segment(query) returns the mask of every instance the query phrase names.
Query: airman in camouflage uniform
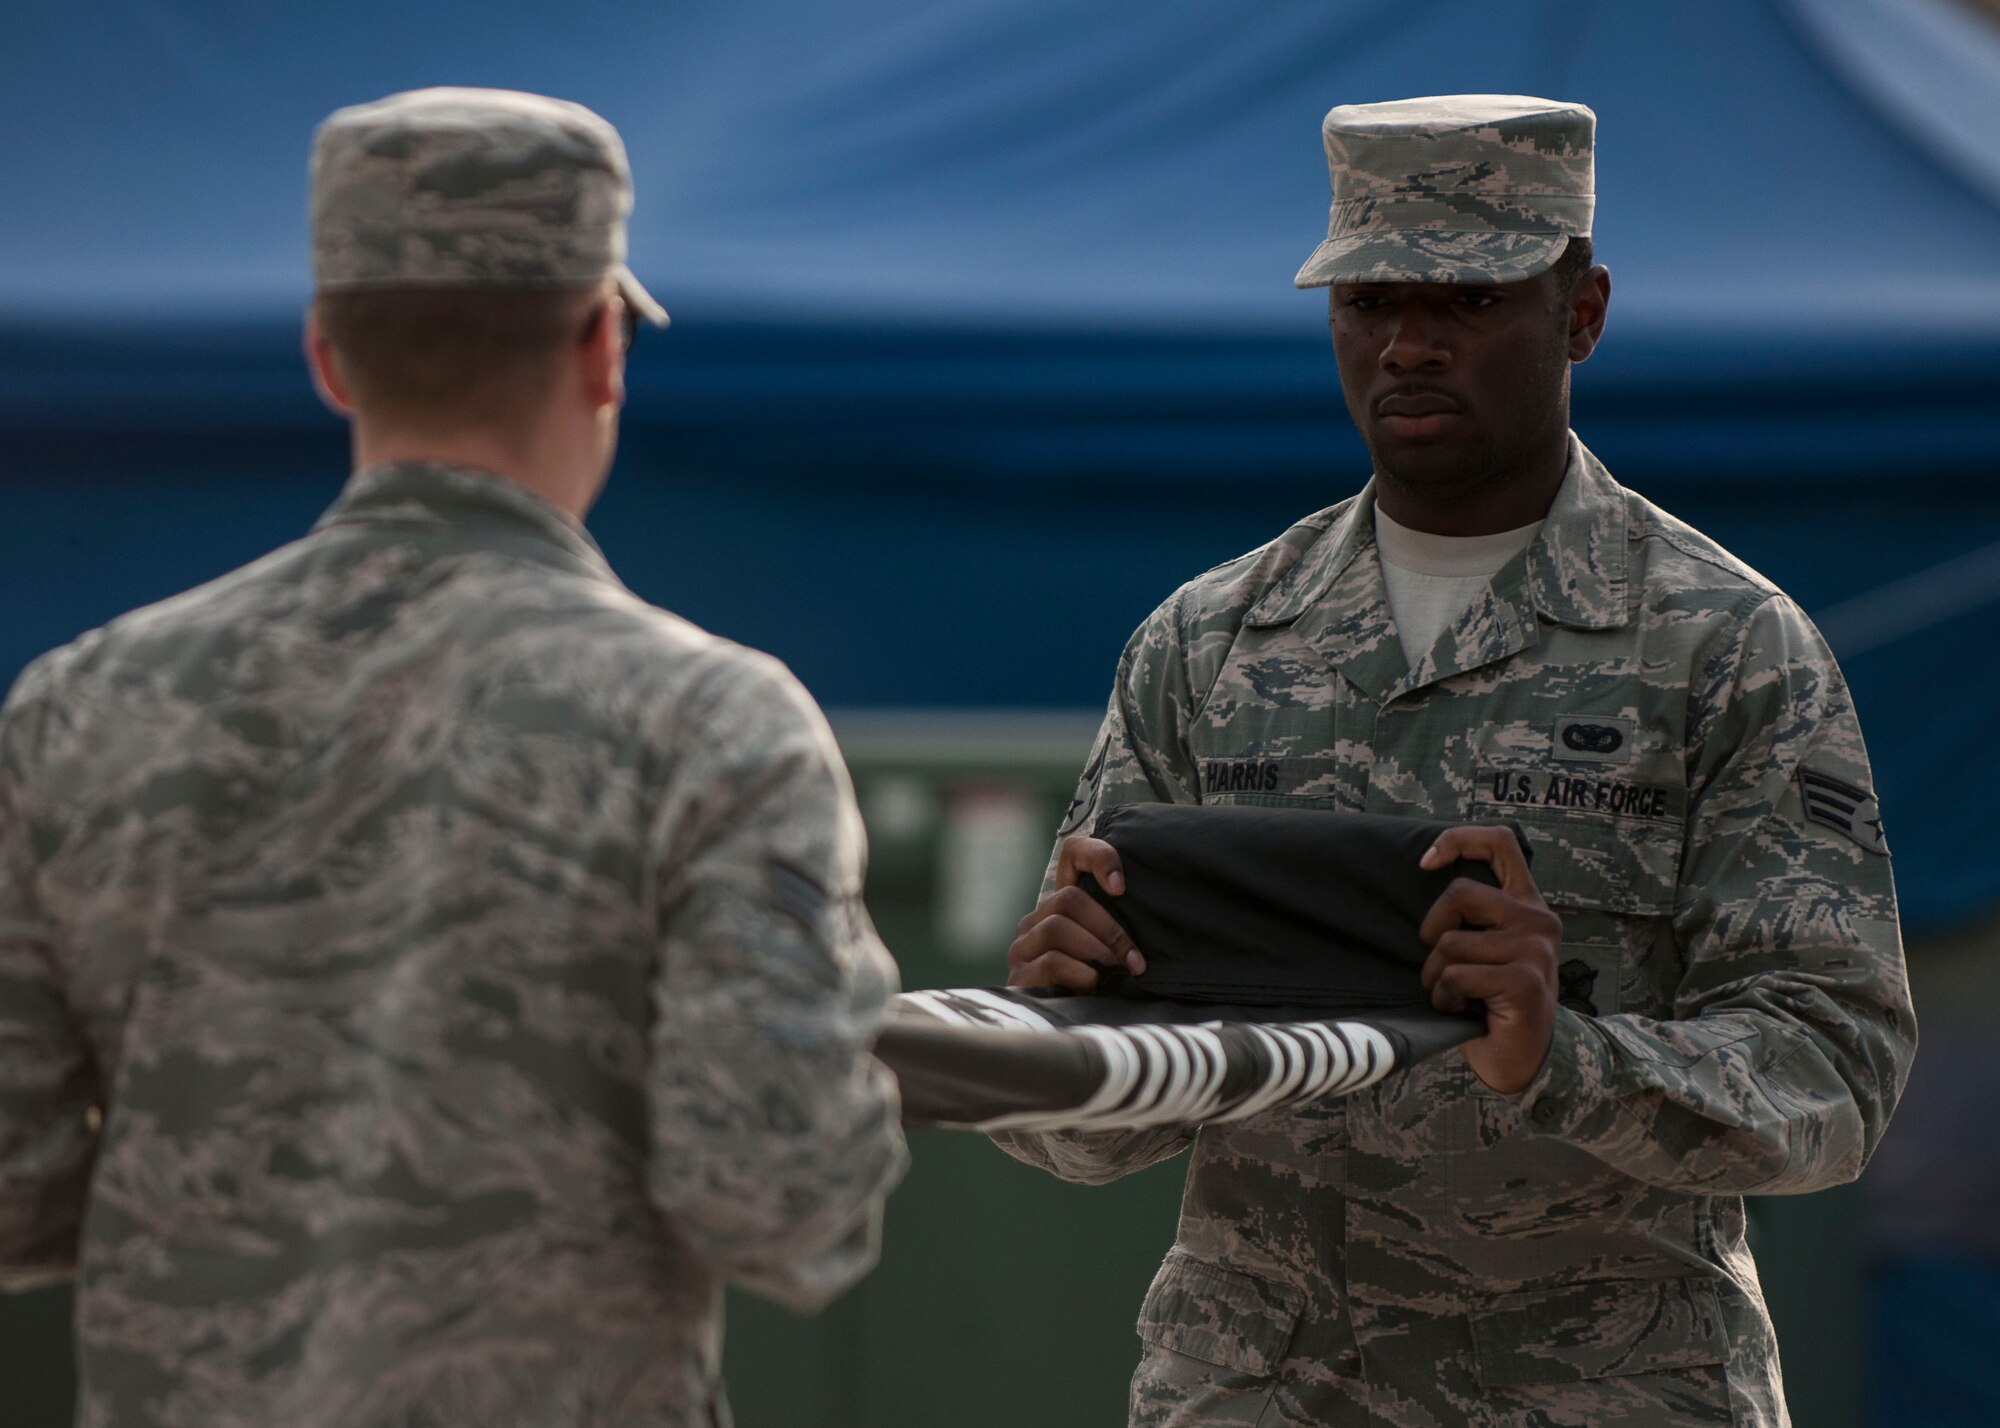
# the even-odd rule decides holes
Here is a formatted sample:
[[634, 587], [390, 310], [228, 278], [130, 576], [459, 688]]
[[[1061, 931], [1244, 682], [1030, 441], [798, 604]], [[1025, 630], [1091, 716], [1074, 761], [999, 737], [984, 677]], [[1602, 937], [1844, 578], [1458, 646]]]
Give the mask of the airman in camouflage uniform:
[[[1511, 818], [1527, 832], [1534, 884], [1558, 920], [1545, 1054], [1522, 1087], [1496, 1091], [1460, 1056], [1436, 1057], [1354, 1096], [1222, 1127], [1002, 1137], [1009, 1152], [1071, 1180], [1101, 1183], [1194, 1147], [1178, 1235], [1139, 1314], [1144, 1354], [1131, 1390], [1134, 1425], [1666, 1428], [1786, 1423], [1778, 1353], [1745, 1237], [1743, 1195], [1806, 1192], [1853, 1179], [1880, 1139], [1915, 1045], [1889, 861], [1856, 714], [1831, 652], [1792, 601], [1713, 542], [1620, 485], [1567, 429], [1565, 363], [1555, 492], [1539, 532], [1422, 654], [1407, 657], [1388, 606], [1374, 513], [1391, 485], [1380, 412], [1363, 405], [1343, 351], [1342, 381], [1378, 459], [1375, 481], [1270, 543], [1189, 582], [1145, 621], [1124, 651], [1104, 726], [1062, 833], [1086, 832], [1102, 810], [1138, 801], [1258, 803], [1487, 822]], [[1437, 345], [1423, 380], [1450, 393], [1486, 303], [1450, 307], [1453, 288], [1533, 280], [1590, 224], [1590, 111], [1545, 101], [1467, 96], [1335, 109], [1325, 125], [1336, 199], [1331, 234], [1298, 281], [1335, 285], [1336, 349], [1374, 305], [1408, 313], [1389, 343]], [[1011, 956], [1017, 981], [1071, 981], [1079, 963], [1134, 953], [1062, 887], [1088, 838], [1070, 837]]]
[[[30, 667], [0, 715], [0, 1283], [76, 1277], [82, 1423], [92, 1428], [630, 1428], [727, 1423], [718, 1376], [720, 1280], [731, 1279], [798, 1307], [821, 1304], [872, 1264], [882, 1199], [904, 1162], [892, 1082], [866, 1051], [896, 974], [860, 906], [863, 837], [845, 771], [821, 714], [782, 666], [644, 603], [622, 587], [573, 513], [515, 479], [426, 459], [367, 465], [311, 535], [238, 572], [91, 633]], [[600, 318], [619, 300], [664, 319], [622, 264], [629, 181], [615, 132], [580, 107], [492, 91], [425, 91], [334, 115], [315, 152], [315, 245], [321, 290], [467, 283], [599, 285]]]

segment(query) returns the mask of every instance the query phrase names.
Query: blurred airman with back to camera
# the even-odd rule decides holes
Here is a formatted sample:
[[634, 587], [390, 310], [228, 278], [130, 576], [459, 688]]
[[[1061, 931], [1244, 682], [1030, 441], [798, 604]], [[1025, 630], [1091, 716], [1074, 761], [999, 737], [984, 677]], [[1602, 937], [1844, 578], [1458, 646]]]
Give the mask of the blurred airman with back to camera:
[[[1591, 261], [1594, 114], [1582, 106], [1513, 96], [1456, 96], [1334, 108], [1323, 125], [1334, 196], [1329, 234], [1296, 281], [1329, 288], [1332, 342], [1349, 411], [1374, 460], [1366, 489], [1182, 587], [1132, 637], [1042, 896], [1009, 953], [1014, 984], [1093, 987], [1101, 963], [1144, 964], [1114, 920], [1075, 884], [1080, 870], [1122, 892], [1115, 851], [1089, 834], [1100, 811], [1133, 802], [1254, 802], [1464, 820], [1423, 861], [1490, 860], [1500, 887], [1457, 881], [1423, 924], [1433, 1002], [1449, 1011], [1484, 1003], [1485, 1036], [1350, 1097], [1211, 1128], [1000, 1137], [1009, 1152], [1070, 1179], [1100, 1183], [1194, 1146], [1178, 1237], [1139, 1315], [1145, 1351], [1131, 1390], [1135, 1426], [1650, 1428], [1786, 1422], [1777, 1348], [1745, 1240], [1743, 1194], [1805, 1192], [1854, 1178], [1879, 1140], [1907, 1073], [1915, 1042], [1888, 854], [1855, 711], [1830, 651], [1797, 605], [1717, 545], [1617, 483], [1569, 430], [1571, 366], [1591, 356], [1607, 319], [1609, 274]], [[1525, 829], [1529, 863], [1500, 819]]]
[[581, 106], [514, 92], [442, 88], [339, 111], [317, 133], [311, 176], [316, 293], [305, 346], [321, 391], [352, 420], [355, 474], [309, 536], [215, 582], [115, 621], [32, 664], [0, 714], [0, 1282], [18, 1286], [76, 1274], [82, 1423], [255, 1428], [720, 1424], [718, 1281], [729, 1278], [798, 1307], [822, 1304], [872, 1264], [882, 1199], [904, 1164], [893, 1084], [865, 1051], [896, 974], [860, 906], [863, 841], [846, 774], [820, 713], [781, 665], [641, 602], [619, 583], [580, 523], [611, 465], [632, 326], [667, 318], [623, 264], [631, 179], [616, 131]]

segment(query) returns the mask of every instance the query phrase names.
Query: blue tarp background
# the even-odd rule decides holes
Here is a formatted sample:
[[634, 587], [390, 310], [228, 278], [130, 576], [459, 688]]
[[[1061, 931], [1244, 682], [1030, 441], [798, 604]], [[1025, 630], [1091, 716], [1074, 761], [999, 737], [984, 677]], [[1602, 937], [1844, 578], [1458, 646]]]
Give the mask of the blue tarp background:
[[850, 4], [379, 3], [299, 9], [225, 0], [14, 6], [0, 53], [0, 609], [0, 673], [122, 608], [192, 584], [299, 532], [334, 494], [345, 468], [341, 429], [313, 402], [295, 349], [305, 267], [305, 158], [312, 125], [334, 106], [437, 81], [530, 87], [591, 103], [625, 132], [639, 186], [633, 264], [677, 318], [636, 353], [625, 450], [592, 526], [635, 589], [729, 635], [775, 650], [831, 705], [1081, 706], [1101, 703], [1121, 639], [1175, 584], [1353, 491], [1367, 474], [1324, 347], [1324, 297], [1289, 285], [1326, 223], [1318, 119], [1332, 103], [1467, 89], [1581, 98], [1600, 113], [1598, 250], [1616, 280], [1607, 344], [1578, 375], [1577, 428], [1621, 478], [1713, 533], [1823, 616], [1858, 691], [1913, 925], [1957, 922], [2000, 902], [1980, 828], [1996, 792], [1988, 761], [2000, 673], [1988, 634], [2000, 561], [2000, 42], [1945, 0], [1429, 0], [1210, 0], [857, 0]]

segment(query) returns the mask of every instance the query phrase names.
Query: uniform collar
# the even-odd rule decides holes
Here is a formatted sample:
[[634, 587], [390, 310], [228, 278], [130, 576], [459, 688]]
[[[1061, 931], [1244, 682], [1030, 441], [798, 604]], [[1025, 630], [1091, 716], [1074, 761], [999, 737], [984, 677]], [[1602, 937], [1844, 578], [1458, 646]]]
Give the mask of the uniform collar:
[[517, 481], [477, 468], [426, 462], [384, 462], [358, 469], [315, 529], [363, 525], [415, 526], [462, 534], [476, 544], [497, 546], [617, 583], [607, 560], [582, 524], [548, 500]]
[[[1527, 549], [1521, 589], [1536, 614], [1551, 623], [1585, 629], [1621, 628], [1633, 618], [1628, 597], [1626, 507], [1622, 490], [1594, 455], [1572, 433], [1569, 468], [1540, 533]], [[1374, 536], [1375, 483], [1373, 479], [1307, 555], [1249, 609], [1244, 623], [1255, 628], [1288, 625], [1321, 601], [1365, 552], [1380, 587]], [[1516, 561], [1496, 582], [1515, 570]]]
[[1593, 454], [1572, 434], [1569, 472], [1536, 542], [1530, 547], [1527, 574], [1529, 594], [1537, 613], [1547, 622], [1579, 629], [1622, 628], [1636, 618], [1628, 582], [1628, 504], [1625, 492]]
[[1309, 553], [1249, 610], [1244, 621], [1250, 627], [1296, 626], [1296, 632], [1369, 697], [1382, 702], [1459, 673], [1504, 659], [1537, 642], [1540, 622], [1584, 629], [1614, 629], [1632, 620], [1628, 590], [1624, 491], [1572, 434], [1570, 462], [1562, 485], [1536, 540], [1502, 570], [1413, 668], [1406, 658], [1389, 612], [1374, 531], [1375, 486], [1372, 480]]

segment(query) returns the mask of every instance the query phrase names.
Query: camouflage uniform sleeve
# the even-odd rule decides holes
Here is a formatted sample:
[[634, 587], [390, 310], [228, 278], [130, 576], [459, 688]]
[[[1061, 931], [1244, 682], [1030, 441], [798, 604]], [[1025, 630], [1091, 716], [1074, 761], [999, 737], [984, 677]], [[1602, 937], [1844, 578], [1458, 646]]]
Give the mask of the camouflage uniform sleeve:
[[[1913, 1060], [1915, 1033], [1892, 881], [1861, 734], [1845, 682], [1820, 634], [1790, 600], [1774, 595], [1750, 615], [1718, 657], [1696, 667], [1690, 718], [1690, 806], [1673, 927], [1683, 966], [1673, 1021], [1615, 1015], [1593, 1020], [1562, 1009], [1549, 1061], [1521, 1098], [1532, 1126], [1575, 1142], [1617, 1169], [1652, 1184], [1702, 1193], [1807, 1192], [1854, 1179], [1880, 1139]], [[1825, 786], [1848, 794], [1831, 805], [1816, 797]]]
[[776, 661], [736, 650], [699, 702], [698, 732], [658, 824], [661, 949], [656, 976], [651, 1044], [651, 1194], [675, 1227], [726, 1276], [789, 1307], [815, 1309], [867, 1272], [877, 1257], [882, 1203], [906, 1162], [894, 1078], [868, 1053], [898, 973], [862, 908], [863, 832], [848, 778], [827, 724], [802, 688]]
[[[1105, 718], [1058, 833], [1057, 848], [1065, 837], [1094, 826], [1098, 815], [1109, 808], [1140, 802], [1196, 802], [1199, 784], [1185, 734], [1193, 706], [1182, 639], [1178, 597], [1155, 612], [1134, 634], [1123, 652]], [[1106, 1183], [1175, 1155], [1192, 1141], [1196, 1126], [1169, 1126], [1129, 1132], [997, 1133], [990, 1138], [1008, 1155], [1070, 1181], [1091, 1184]], [[1057, 853], [1052, 853], [1042, 888], [1043, 896], [1054, 888]]]
[[94, 1115], [101, 1099], [96, 1063], [68, 1004], [54, 934], [38, 908], [35, 884], [35, 814], [28, 789], [51, 661], [44, 659], [25, 672], [0, 714], [0, 1288], [18, 1289], [67, 1276], [73, 1271], [87, 1187], [97, 1143]]

